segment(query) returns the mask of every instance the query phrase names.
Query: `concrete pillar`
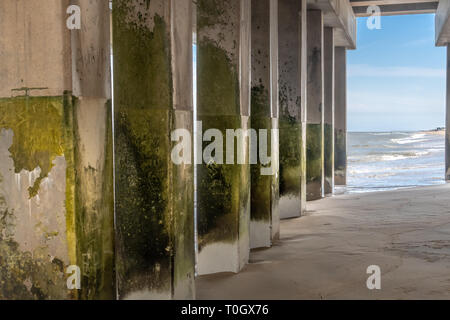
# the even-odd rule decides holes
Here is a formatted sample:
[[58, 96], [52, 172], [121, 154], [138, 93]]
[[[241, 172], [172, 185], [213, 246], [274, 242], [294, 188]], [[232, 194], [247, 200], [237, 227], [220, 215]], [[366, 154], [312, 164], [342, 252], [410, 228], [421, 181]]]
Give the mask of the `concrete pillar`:
[[[197, 195], [198, 235], [198, 274], [205, 274], [221, 272], [237, 272], [249, 261], [250, 187], [249, 140], [244, 134], [236, 134], [237, 138], [233, 137], [233, 131], [238, 129], [247, 130], [250, 125], [250, 60], [251, 0], [199, 0], [197, 4], [197, 111], [199, 123], [197, 129], [199, 133], [203, 132], [205, 136], [198, 142], [199, 152], [197, 159], [203, 159], [202, 164], [198, 164], [197, 177], [198, 191]], [[227, 147], [232, 149], [227, 153]]]
[[445, 177], [446, 181], [450, 181], [450, 44], [447, 44], [447, 78], [446, 105], [446, 128], [445, 151], [445, 158], [446, 168]]
[[[194, 274], [195, 258], [194, 233], [192, 140], [193, 128], [193, 59], [192, 55], [193, 7], [191, 0], [155, 0], [149, 1], [131, 0], [114, 0], [113, 5], [113, 45], [114, 65], [116, 200], [116, 229], [118, 293], [119, 299], [194, 299]], [[182, 134], [183, 150], [178, 149], [180, 138]]]
[[[114, 258], [114, 233], [111, 101], [110, 78], [110, 17], [108, 3], [100, 0], [44, 0], [40, 1], [18, 0], [2, 0], [0, 4], [0, 241], [0, 299], [115, 299]], [[67, 19], [81, 17], [81, 29], [68, 30]], [[77, 5], [70, 15], [65, 13], [71, 4]]]
[[334, 141], [335, 121], [335, 75], [335, 57], [334, 34], [334, 29], [330, 27], [325, 27], [324, 32], [324, 194], [333, 194], [334, 190], [334, 153], [335, 145]]
[[[275, 238], [279, 233], [278, 191], [279, 175], [277, 166], [278, 160], [278, 143], [273, 143], [272, 149], [272, 140], [277, 139], [276, 134], [272, 129], [278, 130], [278, 25], [278, 4], [276, 0], [252, 0], [252, 43], [251, 47], [252, 57], [251, 120], [251, 128], [260, 133], [264, 129], [267, 133], [267, 156], [271, 156], [271, 163], [267, 165], [262, 164], [260, 158], [257, 164], [251, 164], [251, 207], [250, 248], [270, 247], [272, 242], [272, 230]], [[270, 175], [263, 170], [270, 165], [273, 169]], [[258, 141], [258, 151], [260, 151], [259, 144], [263, 141]]]
[[307, 48], [308, 52], [308, 76], [307, 99], [307, 159], [306, 163], [307, 169], [307, 201], [324, 198], [324, 71], [324, 38], [323, 15], [322, 11], [318, 10], [308, 10], [308, 30], [307, 39], [308, 44]]
[[280, 117], [279, 121], [280, 133], [280, 200], [279, 204], [280, 218], [284, 219], [301, 216], [306, 209], [306, 85], [306, 70], [307, 66], [306, 45], [306, 9], [307, 1], [289, 0], [279, 0], [279, 91]]
[[347, 159], [347, 148], [346, 144], [347, 136], [347, 82], [346, 67], [347, 69], [346, 60], [346, 47], [336, 47], [335, 50], [335, 149], [334, 153], [335, 163], [335, 185], [346, 185]]

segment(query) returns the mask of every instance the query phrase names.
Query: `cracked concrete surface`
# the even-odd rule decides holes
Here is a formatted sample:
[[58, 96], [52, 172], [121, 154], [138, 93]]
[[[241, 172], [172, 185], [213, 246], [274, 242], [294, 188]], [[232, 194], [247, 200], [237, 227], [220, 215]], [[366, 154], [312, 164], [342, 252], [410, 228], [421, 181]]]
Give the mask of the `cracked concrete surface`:
[[[197, 299], [450, 299], [450, 185], [437, 186], [377, 193], [339, 196], [308, 203], [308, 214], [301, 218], [281, 221], [281, 238], [271, 249], [252, 251], [249, 264], [238, 274], [220, 274], [198, 277], [197, 282]], [[369, 265], [378, 265], [382, 269], [381, 290], [368, 290], [366, 286], [368, 275], [366, 271]]]

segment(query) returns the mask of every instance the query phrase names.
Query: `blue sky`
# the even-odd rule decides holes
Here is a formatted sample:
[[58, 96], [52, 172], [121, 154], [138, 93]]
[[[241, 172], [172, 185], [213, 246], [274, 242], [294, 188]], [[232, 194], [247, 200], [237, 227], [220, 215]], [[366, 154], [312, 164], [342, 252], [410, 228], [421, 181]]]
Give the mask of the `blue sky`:
[[434, 24], [435, 18], [432, 13], [422, 15], [394, 16], [381, 17], [381, 30], [370, 30], [367, 26], [367, 18], [358, 18], [358, 37], [357, 50], [348, 50], [348, 131], [408, 131], [430, 129], [445, 125], [446, 48], [434, 46], [435, 29]]

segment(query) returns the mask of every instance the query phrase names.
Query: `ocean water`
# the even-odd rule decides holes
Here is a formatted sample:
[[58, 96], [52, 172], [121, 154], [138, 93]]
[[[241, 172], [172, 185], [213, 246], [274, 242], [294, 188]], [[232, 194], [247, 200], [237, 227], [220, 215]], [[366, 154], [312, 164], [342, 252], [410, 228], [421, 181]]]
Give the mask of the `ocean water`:
[[436, 132], [401, 132], [379, 133], [361, 133], [349, 132], [348, 137], [348, 185], [344, 188], [337, 188], [337, 193], [357, 193], [392, 190], [411, 187], [444, 184], [445, 162], [445, 136]]

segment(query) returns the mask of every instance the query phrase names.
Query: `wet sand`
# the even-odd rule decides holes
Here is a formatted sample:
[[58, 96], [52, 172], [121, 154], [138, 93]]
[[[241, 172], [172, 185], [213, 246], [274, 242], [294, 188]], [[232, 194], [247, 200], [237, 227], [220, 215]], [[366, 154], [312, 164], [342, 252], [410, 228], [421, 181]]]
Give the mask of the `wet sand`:
[[[450, 185], [428, 187], [366, 194], [341, 195], [309, 203], [306, 217], [281, 221], [281, 239], [270, 249], [252, 251], [250, 263], [238, 274], [218, 274], [197, 278], [197, 299], [424, 299], [450, 299]], [[378, 265], [382, 269], [381, 290], [368, 290], [366, 285], [367, 277], [366, 270], [369, 265]]]

